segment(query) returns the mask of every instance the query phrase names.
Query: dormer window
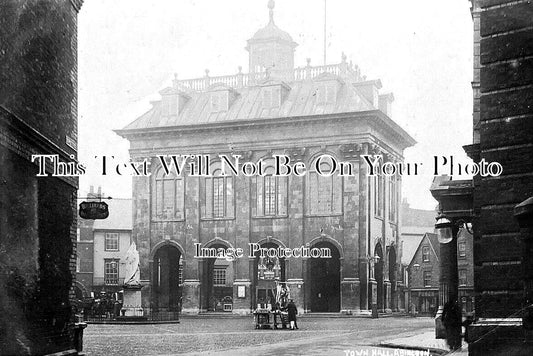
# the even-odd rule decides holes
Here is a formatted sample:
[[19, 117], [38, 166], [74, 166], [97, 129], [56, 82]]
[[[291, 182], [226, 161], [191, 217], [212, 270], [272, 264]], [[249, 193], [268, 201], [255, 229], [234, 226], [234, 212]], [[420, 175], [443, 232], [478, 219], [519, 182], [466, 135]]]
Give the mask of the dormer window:
[[334, 84], [322, 84], [324, 85], [320, 85], [317, 91], [317, 95], [316, 100], [317, 100], [317, 104], [332, 104], [336, 102], [337, 92], [337, 86]]
[[279, 108], [281, 103], [281, 91], [279, 86], [275, 86], [277, 87], [267, 87], [263, 88], [263, 108]]
[[161, 113], [163, 117], [178, 116], [180, 112], [183, 108], [190, 97], [184, 92], [180, 91], [175, 88], [170, 87], [160, 91], [160, 93], [162, 98], [161, 103]]
[[163, 116], [167, 117], [168, 116], [173, 116], [178, 114], [178, 97], [175, 95], [164, 95], [162, 99], [162, 112]]
[[212, 92], [210, 96], [210, 102], [211, 112], [213, 113], [220, 112], [224, 112], [228, 111], [228, 91], [215, 91], [217, 92]]

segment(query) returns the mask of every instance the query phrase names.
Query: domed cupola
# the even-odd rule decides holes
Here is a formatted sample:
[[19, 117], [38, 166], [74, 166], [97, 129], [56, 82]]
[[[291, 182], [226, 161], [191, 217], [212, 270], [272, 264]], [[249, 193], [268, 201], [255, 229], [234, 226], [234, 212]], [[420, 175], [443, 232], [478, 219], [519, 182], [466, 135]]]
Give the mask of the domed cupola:
[[264, 27], [258, 30], [251, 39], [248, 40], [248, 45], [246, 48], [249, 52], [249, 71], [252, 73], [258, 73], [268, 71], [270, 76], [278, 77], [280, 79], [291, 79], [294, 66], [294, 50], [297, 45], [289, 34], [276, 26], [273, 17], [273, 11], [275, 4], [273, 0], [268, 1], [269, 15], [269, 23]]

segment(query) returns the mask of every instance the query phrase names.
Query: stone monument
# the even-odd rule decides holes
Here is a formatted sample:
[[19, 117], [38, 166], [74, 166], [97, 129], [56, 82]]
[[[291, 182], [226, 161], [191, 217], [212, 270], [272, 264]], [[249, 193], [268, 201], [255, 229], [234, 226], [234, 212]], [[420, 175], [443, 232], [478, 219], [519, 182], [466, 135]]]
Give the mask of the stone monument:
[[145, 319], [141, 301], [141, 290], [142, 286], [140, 282], [139, 256], [139, 252], [137, 251], [135, 242], [132, 242], [127, 252], [125, 269], [124, 290], [123, 296], [124, 296], [120, 319]]

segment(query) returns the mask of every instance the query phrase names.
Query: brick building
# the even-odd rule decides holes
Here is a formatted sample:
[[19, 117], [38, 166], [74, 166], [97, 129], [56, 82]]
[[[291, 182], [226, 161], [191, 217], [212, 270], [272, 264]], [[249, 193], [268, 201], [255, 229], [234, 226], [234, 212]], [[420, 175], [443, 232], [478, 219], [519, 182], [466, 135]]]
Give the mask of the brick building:
[[434, 316], [437, 310], [438, 305], [439, 277], [439, 245], [435, 233], [425, 233], [420, 241], [418, 246], [408, 267], [409, 274], [410, 312], [416, 315], [427, 315]]
[[[294, 52], [296, 45], [291, 36], [277, 27], [273, 18], [273, 1], [270, 1], [270, 21], [248, 41], [249, 73], [212, 77], [174, 81], [172, 86], [161, 91], [161, 100], [153, 103], [153, 108], [117, 133], [130, 141], [130, 153], [133, 160], [151, 159], [151, 177], [133, 177], [133, 238], [140, 252], [143, 304], [159, 310], [174, 309], [181, 303], [185, 313], [224, 309], [239, 313], [249, 313], [257, 303], [267, 300], [276, 281], [286, 282], [298, 307], [304, 312], [339, 312], [368, 313], [373, 298], [382, 311], [396, 309], [396, 279], [398, 265], [400, 178], [370, 177], [360, 154], [382, 154], [387, 161], [400, 162], [405, 148], [415, 144], [414, 140], [390, 118], [393, 94], [379, 94], [380, 80], [368, 80], [343, 56], [340, 64], [294, 68]], [[326, 154], [353, 164], [353, 174], [348, 177], [321, 177], [312, 169], [306, 176], [272, 177], [273, 156], [277, 154], [286, 154], [294, 162], [304, 162], [310, 168], [319, 156]], [[161, 154], [209, 154], [212, 177], [165, 175], [155, 157]], [[264, 247], [328, 247], [332, 253], [332, 259], [275, 258], [267, 261], [248, 257], [248, 243], [257, 243]], [[240, 154], [243, 161], [264, 160], [267, 168], [265, 177], [221, 176], [218, 154]], [[232, 261], [194, 258], [194, 243], [201, 243], [202, 247], [243, 248], [246, 256]]]
[[531, 271], [531, 254], [524, 249], [524, 241], [520, 235], [520, 225], [513, 215], [515, 206], [533, 196], [533, 160], [532, 156], [533, 130], [533, 60], [533, 3], [529, 1], [508, 1], [502, 0], [484, 1], [472, 0], [472, 15], [474, 23], [474, 127], [473, 144], [465, 147], [465, 151], [476, 162], [482, 159], [500, 162], [503, 167], [503, 174], [497, 178], [476, 176], [473, 181], [473, 209], [476, 309], [476, 322], [468, 329], [469, 353], [475, 355], [498, 355], [502, 354], [529, 355], [533, 354], [533, 337], [520, 318], [531, 302], [523, 292], [531, 293], [531, 283], [527, 281], [525, 272]]
[[[39, 162], [32, 162], [32, 154], [55, 154], [63, 163], [76, 160], [77, 149], [77, 16], [82, 0], [60, 1], [18, 1], [6, 0], [0, 6], [0, 151], [0, 336], [0, 348], [4, 354], [46, 354], [58, 352], [76, 353], [76, 329], [71, 301], [74, 297], [73, 283], [76, 264], [76, 233], [77, 179], [73, 177], [37, 177]], [[46, 167], [51, 173], [52, 165], [48, 159]]]
[[[497, 177], [476, 175], [472, 181], [454, 181], [447, 178], [435, 179], [431, 192], [439, 201], [440, 209], [452, 222], [452, 232], [456, 233], [458, 227], [471, 223], [474, 234], [474, 265], [475, 321], [468, 329], [469, 355], [533, 355], [531, 297], [532, 293], [531, 234], [531, 198], [533, 194], [532, 166], [533, 110], [531, 103], [533, 96], [533, 63], [531, 59], [533, 52], [533, 5], [531, 1], [471, 0], [474, 28], [473, 133], [473, 144], [464, 146], [465, 151], [474, 161], [499, 162], [503, 168], [502, 174]], [[459, 278], [457, 271], [451, 268], [453, 259], [449, 266], [440, 266], [448, 275], [442, 286], [453, 292]], [[440, 254], [450, 257], [459, 246], [449, 242]]]
[[[440, 255], [440, 246], [436, 234], [432, 233], [426, 233], [423, 236], [407, 268], [409, 281], [408, 284], [409, 288], [410, 312], [414, 314], [421, 314], [435, 316], [439, 305]], [[457, 239], [458, 282], [459, 296], [459, 302], [465, 316], [470, 315], [474, 312], [474, 293], [473, 288], [474, 284], [473, 245], [473, 236], [466, 229], [462, 229]]]
[[401, 206], [400, 215], [401, 219], [400, 226], [400, 248], [401, 254], [398, 277], [398, 310], [408, 312], [411, 308], [409, 284], [409, 266], [419, 246], [422, 239], [426, 233], [434, 231], [434, 227], [436, 212], [435, 210], [431, 210], [415, 209], [410, 207], [406, 199], [403, 199]]
[[130, 199], [112, 199], [107, 202], [109, 209], [109, 218], [102, 220], [95, 220], [92, 231], [93, 241], [93, 271], [92, 290], [96, 295], [101, 292], [114, 293], [121, 291], [124, 283], [125, 271], [124, 267], [125, 263], [126, 254], [131, 244], [131, 232], [132, 228], [131, 213], [131, 208], [132, 204]]
[[[109, 215], [108, 219], [98, 220], [89, 220], [78, 217], [78, 246], [77, 250], [76, 293], [77, 298], [81, 299], [92, 296], [98, 296], [102, 292], [109, 294], [120, 292], [123, 287], [125, 256], [131, 244], [131, 232], [132, 228], [131, 213], [131, 199], [119, 199], [107, 200]], [[93, 192], [92, 185], [87, 196], [89, 201], [94, 200], [98, 201], [103, 196], [99, 187], [97, 193]]]

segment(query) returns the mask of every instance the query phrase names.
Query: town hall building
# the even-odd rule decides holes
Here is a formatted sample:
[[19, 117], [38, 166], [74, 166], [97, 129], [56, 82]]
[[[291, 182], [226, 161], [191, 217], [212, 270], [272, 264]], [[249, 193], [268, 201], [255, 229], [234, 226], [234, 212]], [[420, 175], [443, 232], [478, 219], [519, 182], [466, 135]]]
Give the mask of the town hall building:
[[[301, 312], [340, 312], [354, 314], [368, 314], [374, 303], [379, 311], [388, 312], [397, 309], [397, 270], [400, 263], [399, 238], [399, 209], [401, 198], [401, 176], [368, 176], [368, 166], [360, 155], [382, 155], [385, 162], [402, 162], [404, 149], [415, 144], [413, 138], [391, 119], [392, 93], [380, 94], [380, 80], [367, 80], [343, 54], [340, 63], [321, 66], [294, 67], [294, 53], [297, 45], [290, 35], [277, 27], [273, 15], [274, 1], [269, 1], [269, 22], [248, 40], [246, 49], [249, 53], [249, 72], [217, 77], [206, 75], [198, 79], [174, 80], [172, 86], [161, 91], [161, 100], [152, 102], [153, 108], [116, 133], [130, 141], [130, 154], [133, 161], [150, 160], [151, 176], [133, 176], [133, 238], [139, 249], [143, 307], [147, 310], [192, 313], [219, 311], [250, 313], [260, 303], [272, 302], [278, 285], [286, 286]], [[189, 172], [165, 172], [158, 155], [209, 155], [210, 177], [191, 176]], [[331, 251], [330, 258], [247, 256], [250, 242], [265, 248], [297, 249], [301, 246]], [[242, 162], [264, 161], [264, 176], [222, 175], [221, 155], [239, 155]], [[314, 162], [325, 155], [350, 164], [355, 169], [347, 176], [318, 174]], [[305, 175], [276, 176], [273, 172], [276, 155], [286, 155], [293, 163], [302, 161], [308, 169]], [[244, 256], [236, 259], [195, 257], [197, 243], [205, 248], [244, 249]], [[331, 169], [332, 159], [320, 162], [324, 170]]]

